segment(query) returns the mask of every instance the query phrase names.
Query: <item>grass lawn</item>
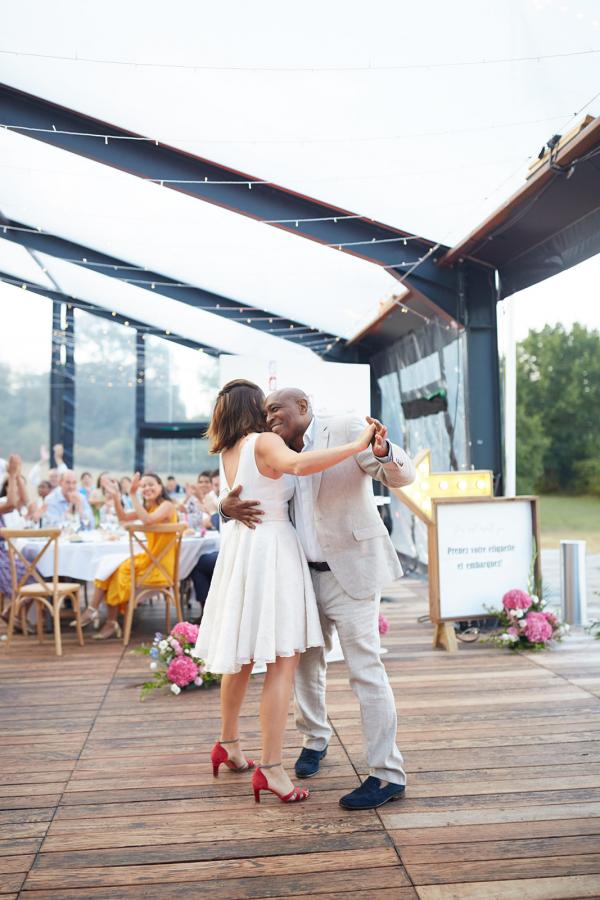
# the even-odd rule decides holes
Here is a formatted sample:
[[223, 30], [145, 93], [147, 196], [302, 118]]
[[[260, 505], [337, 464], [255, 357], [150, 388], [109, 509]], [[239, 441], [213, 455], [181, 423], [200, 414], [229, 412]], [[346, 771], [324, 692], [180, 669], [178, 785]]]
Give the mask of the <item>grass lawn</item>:
[[540, 496], [541, 540], [543, 548], [558, 548], [561, 539], [587, 540], [586, 550], [589, 553], [600, 553], [600, 498], [588, 496], [569, 496], [547, 495]]

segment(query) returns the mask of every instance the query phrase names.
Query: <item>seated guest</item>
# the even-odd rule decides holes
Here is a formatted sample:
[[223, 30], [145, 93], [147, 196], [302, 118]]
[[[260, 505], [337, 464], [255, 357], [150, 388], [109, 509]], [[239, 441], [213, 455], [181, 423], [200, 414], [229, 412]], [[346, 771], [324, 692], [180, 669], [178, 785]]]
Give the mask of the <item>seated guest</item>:
[[200, 606], [200, 614], [199, 621], [201, 620], [205, 601], [210, 587], [211, 581], [218, 555], [218, 551], [206, 553], [201, 556], [190, 574], [194, 587], [196, 599]]
[[125, 511], [132, 511], [133, 506], [130, 495], [132, 479], [127, 476], [123, 476], [119, 482], [119, 486], [121, 503]]
[[78, 515], [81, 525], [85, 529], [93, 528], [93, 514], [89, 504], [87, 498], [80, 493], [77, 486], [77, 478], [74, 472], [67, 469], [60, 477], [59, 486], [52, 491], [48, 497], [46, 514], [44, 519], [47, 527], [60, 526], [66, 521], [68, 515]]
[[53, 490], [58, 486], [60, 478], [60, 474], [56, 468], [50, 468], [48, 472], [48, 480], [50, 483]]
[[89, 503], [93, 511], [94, 521], [95, 528], [99, 526], [103, 517], [106, 513], [110, 514], [115, 513], [114, 503], [110, 496], [117, 486], [116, 480], [106, 471], [99, 474], [95, 487], [91, 492], [89, 496]]
[[93, 481], [91, 473], [86, 471], [87, 472], [83, 472], [80, 478], [80, 492], [89, 500], [90, 495], [93, 485]]
[[[136, 474], [132, 480], [130, 495], [134, 510], [128, 513], [123, 508], [118, 487], [112, 488], [112, 496], [119, 521], [124, 522], [141, 521], [144, 525], [177, 524], [177, 514], [175, 506], [168, 496], [162, 481], [158, 475], [152, 473]], [[94, 637], [98, 639], [119, 638], [122, 634], [118, 619], [119, 612], [125, 612], [130, 598], [131, 584], [131, 563], [127, 558], [107, 580], [96, 580], [94, 598], [81, 617], [81, 624], [85, 626], [92, 622], [96, 627], [99, 620], [99, 607], [104, 599], [108, 608], [108, 616], [103, 626]], [[147, 533], [148, 549], [156, 558], [172, 539], [173, 534]], [[141, 553], [135, 556], [134, 562], [136, 574], [140, 576], [152, 565], [148, 555]], [[174, 547], [162, 558], [161, 563], [170, 574], [174, 575], [175, 557]], [[159, 584], [164, 581], [161, 572], [155, 568], [148, 578], [147, 585]], [[138, 490], [141, 486], [142, 503], [138, 496]]]
[[[12, 454], [7, 461], [7, 477], [0, 489], [0, 528], [6, 527], [4, 517], [8, 513], [20, 509], [23, 505], [27, 505], [26, 483], [21, 471], [22, 465], [20, 457]], [[0, 592], [5, 598], [10, 599], [13, 591], [12, 576], [9, 554], [5, 541], [0, 540]], [[15, 563], [17, 582], [24, 576], [25, 568], [21, 560], [16, 556]], [[37, 553], [36, 547], [30, 549], [26, 547], [22, 552], [27, 559], [34, 559]], [[3, 621], [8, 622], [10, 605], [2, 613]], [[15, 623], [16, 631], [21, 629], [20, 623]], [[30, 583], [33, 579], [29, 577], [26, 583]]]
[[177, 482], [175, 476], [169, 475], [166, 480], [166, 490], [169, 495], [173, 501], [177, 501], [181, 499], [184, 493], [183, 488]]
[[44, 527], [43, 519], [47, 511], [47, 505], [46, 500], [52, 490], [50, 482], [46, 480], [41, 480], [37, 487], [37, 498], [28, 504], [27, 519], [35, 523], [40, 527]]
[[[220, 490], [220, 473], [219, 469], [211, 471], [211, 491], [207, 494], [206, 503], [213, 505], [218, 509], [218, 505]], [[211, 513], [211, 519], [212, 525], [215, 530], [220, 530], [220, 517], [217, 511]]]

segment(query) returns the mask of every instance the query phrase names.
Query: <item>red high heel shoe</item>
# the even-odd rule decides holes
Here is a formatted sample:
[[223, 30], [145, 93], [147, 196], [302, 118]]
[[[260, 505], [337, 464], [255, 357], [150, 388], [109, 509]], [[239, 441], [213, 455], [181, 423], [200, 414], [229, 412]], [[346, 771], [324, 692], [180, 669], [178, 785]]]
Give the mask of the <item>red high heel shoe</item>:
[[223, 744], [236, 743], [238, 739], [234, 741], [227, 741], [217, 742], [211, 750], [211, 760], [213, 768], [213, 776], [218, 777], [220, 765], [225, 764], [233, 773], [241, 773], [255, 768], [255, 764], [253, 760], [246, 758], [245, 763], [241, 766], [237, 766], [229, 759], [229, 755]]
[[262, 770], [264, 768], [273, 768], [280, 763], [264, 766], [259, 766], [255, 771], [252, 778], [252, 786], [256, 803], [260, 803], [260, 791], [264, 790], [272, 792], [284, 803], [301, 802], [305, 801], [309, 796], [309, 790], [294, 786], [292, 790], [287, 794], [283, 795], [277, 792], [274, 788], [270, 787], [267, 779]]

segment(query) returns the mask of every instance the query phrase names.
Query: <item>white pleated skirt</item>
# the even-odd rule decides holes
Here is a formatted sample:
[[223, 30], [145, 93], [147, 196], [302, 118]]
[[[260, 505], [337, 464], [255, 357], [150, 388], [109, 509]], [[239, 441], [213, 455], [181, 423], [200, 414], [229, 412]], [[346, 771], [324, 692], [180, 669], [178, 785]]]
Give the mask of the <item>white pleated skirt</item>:
[[295, 529], [289, 520], [262, 521], [254, 531], [237, 522], [227, 523], [222, 532], [222, 544], [205, 605], [196, 648], [211, 673], [232, 674], [240, 671], [242, 665], [252, 662], [265, 665], [274, 662], [278, 656], [288, 657], [324, 643], [310, 572]]

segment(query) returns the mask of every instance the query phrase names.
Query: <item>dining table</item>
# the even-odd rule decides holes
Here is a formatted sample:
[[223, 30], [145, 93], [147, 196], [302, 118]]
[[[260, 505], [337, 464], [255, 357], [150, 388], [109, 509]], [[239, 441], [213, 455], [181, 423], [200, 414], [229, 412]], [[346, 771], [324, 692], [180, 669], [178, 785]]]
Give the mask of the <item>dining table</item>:
[[[109, 534], [100, 530], [92, 530], [70, 535], [60, 536], [58, 543], [58, 575], [84, 582], [107, 579], [130, 554], [128, 533], [117, 533]], [[204, 533], [186, 534], [182, 537], [179, 562], [179, 579], [183, 580], [187, 578], [202, 555], [219, 550], [220, 533], [216, 531], [208, 531]], [[50, 547], [38, 561], [37, 567], [42, 577], [47, 579], [53, 577], [53, 551]], [[33, 552], [46, 539], [36, 538], [33, 529], [31, 536], [20, 540], [21, 547], [27, 546]]]

